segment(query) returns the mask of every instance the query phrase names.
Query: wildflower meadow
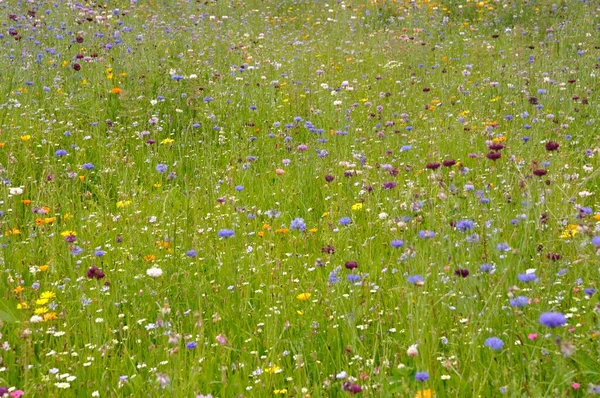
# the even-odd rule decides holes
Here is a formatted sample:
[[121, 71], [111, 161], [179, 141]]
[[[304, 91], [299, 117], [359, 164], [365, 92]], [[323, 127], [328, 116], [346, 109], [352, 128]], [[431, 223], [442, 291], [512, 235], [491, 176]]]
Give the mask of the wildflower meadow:
[[593, 0], [3, 0], [0, 9], [0, 397], [416, 397], [579, 397], [600, 395], [600, 94], [600, 2]]

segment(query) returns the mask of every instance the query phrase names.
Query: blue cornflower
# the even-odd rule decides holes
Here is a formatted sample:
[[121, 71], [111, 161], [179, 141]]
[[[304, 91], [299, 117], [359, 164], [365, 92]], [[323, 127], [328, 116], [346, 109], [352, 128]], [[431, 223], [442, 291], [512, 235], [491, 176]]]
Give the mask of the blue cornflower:
[[197, 347], [197, 343], [193, 341], [191, 341], [186, 343], [186, 348], [190, 350], [191, 350]]
[[359, 275], [355, 274], [349, 274], [347, 278], [348, 280], [349, 281], [353, 283], [359, 282], [361, 278]]
[[488, 273], [492, 273], [495, 271], [495, 267], [493, 264], [485, 263], [480, 266], [480, 270], [483, 272]]
[[340, 281], [340, 277], [338, 275], [336, 269], [329, 274], [328, 281], [328, 283], [333, 285], [334, 284], [338, 283]]
[[409, 276], [407, 279], [408, 282], [415, 285], [419, 285], [419, 286], [424, 284], [424, 278], [420, 275], [412, 275], [414, 276]]
[[106, 252], [102, 250], [96, 250], [94, 254], [96, 257], [100, 257], [104, 256]]
[[508, 244], [506, 243], [498, 243], [496, 247], [497, 250], [501, 252], [506, 252], [510, 251], [510, 248]]
[[240, 185], [239, 185], [235, 187], [235, 190], [238, 191], [243, 191], [244, 189], [244, 187]]
[[160, 173], [165, 173], [169, 167], [165, 164], [160, 163], [156, 165], [156, 170]]
[[343, 217], [339, 220], [339, 224], [342, 225], [348, 225], [352, 223], [352, 220], [348, 217]]
[[429, 375], [428, 372], [424, 371], [419, 371], [421, 372], [416, 372], [415, 376], [415, 380], [420, 381], [425, 381], [429, 379]]
[[186, 256], [193, 258], [195, 258], [197, 255], [197, 251], [195, 249], [191, 249], [186, 252]]
[[429, 239], [434, 237], [435, 235], [436, 234], [432, 231], [426, 230], [422, 230], [418, 232], [419, 237], [420, 237], [424, 239]]
[[504, 344], [504, 342], [500, 339], [496, 337], [491, 337], [485, 340], [485, 346], [497, 351], [501, 350]]
[[228, 238], [234, 236], [234, 231], [229, 229], [222, 229], [218, 231], [218, 236], [222, 238]]
[[600, 236], [594, 236], [591, 241], [592, 244], [597, 247], [600, 247]]
[[586, 288], [585, 290], [584, 288], [584, 292], [587, 296], [591, 296], [595, 294], [596, 290], [597, 289], [591, 288]]
[[546, 327], [555, 328], [564, 325], [566, 322], [566, 317], [562, 313], [556, 312], [549, 312], [547, 313], [542, 313], [539, 319], [540, 323]]
[[391, 246], [395, 248], [399, 248], [403, 246], [404, 244], [405, 243], [401, 240], [397, 239], [398, 240], [392, 240], [391, 242]]
[[296, 218], [292, 220], [290, 224], [290, 229], [293, 230], [297, 230], [301, 232], [306, 230], [306, 225], [303, 219], [301, 218]]
[[518, 274], [518, 277], [519, 281], [526, 283], [533, 282], [537, 280], [537, 278], [535, 274], [533, 273], [527, 273], [523, 274]]
[[95, 168], [94, 164], [90, 163], [84, 163], [82, 166], [83, 169], [87, 170], [91, 170]]
[[466, 219], [457, 221], [456, 228], [457, 229], [463, 232], [470, 230], [474, 228], [474, 222], [470, 220]]
[[519, 296], [513, 299], [510, 299], [510, 304], [511, 306], [521, 308], [526, 306], [529, 304], [529, 300], [527, 297], [523, 296]]
[[63, 149], [60, 149], [56, 151], [55, 154], [58, 157], [62, 157], [67, 155], [67, 151]]

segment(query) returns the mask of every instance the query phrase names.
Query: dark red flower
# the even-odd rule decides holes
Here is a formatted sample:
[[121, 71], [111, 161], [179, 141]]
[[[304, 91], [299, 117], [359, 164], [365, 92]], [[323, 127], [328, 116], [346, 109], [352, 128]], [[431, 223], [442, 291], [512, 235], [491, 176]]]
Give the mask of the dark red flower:
[[491, 144], [487, 147], [491, 150], [498, 151], [503, 149], [504, 147], [505, 149], [505, 145], [500, 143], [495, 143]]
[[440, 163], [436, 162], [430, 162], [432, 163], [427, 163], [426, 168], [434, 170], [439, 168], [440, 167]]
[[334, 176], [332, 175], [327, 175], [324, 177], [327, 182], [332, 182], [334, 180]]
[[72, 66], [75, 71], [80, 71], [81, 69], [81, 65], [78, 63], [74, 63]]
[[456, 269], [454, 272], [455, 275], [460, 277], [465, 278], [469, 276], [469, 270], [467, 269]]
[[554, 151], [558, 149], [559, 148], [559, 144], [558, 143], [553, 141], [546, 142], [545, 149], [549, 151]]
[[533, 174], [537, 176], [543, 176], [547, 174], [547, 170], [545, 169], [537, 169], [533, 171]]
[[501, 158], [501, 152], [490, 152], [485, 156], [489, 159], [495, 161], [500, 158]]
[[358, 263], [355, 261], [349, 261], [345, 262], [345, 268], [350, 270], [354, 269], [358, 267]]

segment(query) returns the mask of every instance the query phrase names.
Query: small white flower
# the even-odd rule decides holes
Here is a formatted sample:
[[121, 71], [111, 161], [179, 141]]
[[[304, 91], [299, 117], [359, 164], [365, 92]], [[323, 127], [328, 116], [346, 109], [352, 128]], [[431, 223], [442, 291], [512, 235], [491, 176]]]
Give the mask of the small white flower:
[[58, 382], [54, 384], [57, 388], [62, 389], [66, 389], [70, 388], [70, 383], [64, 382]]
[[30, 318], [30, 322], [33, 323], [38, 323], [43, 321], [43, 317], [42, 317], [38, 315], [34, 315]]
[[148, 269], [147, 268], [146, 274], [151, 277], [156, 278], [160, 277], [163, 273], [162, 269], [161, 269], [157, 267], [152, 267]]
[[410, 357], [414, 357], [418, 356], [418, 344], [412, 344], [407, 350], [407, 355]]
[[442, 375], [441, 378], [443, 380], [448, 380], [452, 377], [449, 375]]
[[100, 396], [99, 391], [95, 390], [97, 391], [95, 391], [91, 394], [93, 398], [94, 397], [98, 397]]
[[9, 188], [9, 194], [12, 195], [19, 195], [23, 194], [23, 189], [19, 187], [11, 187], [13, 188]]

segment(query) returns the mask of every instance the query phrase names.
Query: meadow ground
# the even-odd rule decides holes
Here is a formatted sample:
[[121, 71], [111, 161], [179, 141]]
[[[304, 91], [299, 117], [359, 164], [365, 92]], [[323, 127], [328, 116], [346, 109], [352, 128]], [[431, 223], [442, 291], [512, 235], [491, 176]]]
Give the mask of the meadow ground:
[[381, 1], [30, 1], [0, 1], [0, 103], [0, 300], [0, 397], [129, 397], [332, 397], [353, 395], [391, 397], [575, 397], [600, 394], [599, 277], [600, 223], [599, 126], [600, 10], [598, 1], [447, 0]]

